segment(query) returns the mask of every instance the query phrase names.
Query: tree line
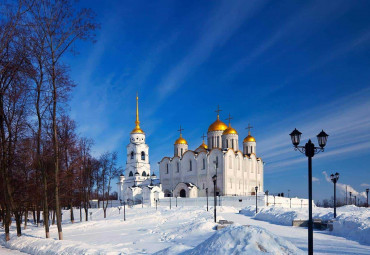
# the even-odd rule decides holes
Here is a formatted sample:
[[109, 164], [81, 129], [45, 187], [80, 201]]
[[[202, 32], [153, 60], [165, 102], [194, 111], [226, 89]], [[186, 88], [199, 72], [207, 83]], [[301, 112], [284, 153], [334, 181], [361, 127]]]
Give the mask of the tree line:
[[46, 238], [50, 238], [49, 221], [56, 222], [59, 239], [63, 240], [61, 207], [70, 208], [70, 217], [72, 224], [75, 220], [72, 207], [80, 207], [80, 220], [82, 221], [82, 210], [86, 211], [84, 220], [88, 220], [89, 199], [96, 198], [105, 201], [109, 199], [112, 180], [120, 170], [117, 166], [117, 153], [107, 152], [97, 158], [92, 156], [93, 141], [77, 134], [75, 121], [68, 116], [68, 103], [75, 84], [70, 76], [69, 67], [64, 60], [66, 55], [71, 56], [76, 53], [75, 44], [79, 41], [95, 41], [95, 32], [99, 27], [95, 14], [91, 9], [77, 8], [74, 1], [64, 0], [20, 0], [0, 3], [0, 208], [0, 216], [5, 232], [5, 239], [10, 241], [10, 224], [15, 220], [17, 236], [22, 234], [21, 226], [23, 221], [26, 229], [29, 212], [31, 212], [37, 226], [44, 225]]

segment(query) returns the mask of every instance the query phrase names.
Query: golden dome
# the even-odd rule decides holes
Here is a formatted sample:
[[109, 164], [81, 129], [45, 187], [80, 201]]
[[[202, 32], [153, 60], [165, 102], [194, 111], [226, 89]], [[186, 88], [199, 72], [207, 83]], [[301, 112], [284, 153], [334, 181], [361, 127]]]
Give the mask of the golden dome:
[[250, 132], [247, 137], [242, 141], [245, 142], [256, 142], [255, 138], [254, 137], [250, 135]]
[[197, 149], [203, 149], [207, 150], [208, 148], [208, 146], [204, 143], [204, 139], [203, 142]]
[[218, 116], [216, 121], [211, 124], [208, 129], [208, 132], [215, 131], [223, 131], [227, 129], [228, 127], [225, 123], [219, 120], [219, 116]]
[[140, 126], [137, 125], [131, 132], [132, 133], [145, 133], [143, 131], [140, 127]]
[[180, 137], [175, 141], [175, 145], [178, 144], [187, 144], [187, 141], [183, 138], [181, 134], [180, 133]]
[[229, 127], [225, 130], [224, 129], [223, 135], [230, 134], [238, 134], [236, 130], [234, 128], [233, 129], [229, 123]]

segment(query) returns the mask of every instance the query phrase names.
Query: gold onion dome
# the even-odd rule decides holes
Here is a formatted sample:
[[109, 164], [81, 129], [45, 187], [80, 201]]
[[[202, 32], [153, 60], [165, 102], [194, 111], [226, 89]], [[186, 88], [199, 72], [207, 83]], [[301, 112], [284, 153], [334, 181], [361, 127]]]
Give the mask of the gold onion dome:
[[199, 149], [203, 149], [207, 150], [208, 148], [208, 146], [204, 143], [204, 139], [203, 142], [198, 148]]
[[175, 141], [175, 145], [178, 144], [187, 144], [187, 142], [182, 136], [182, 134], [180, 134], [180, 137]]
[[255, 138], [249, 134], [251, 133], [249, 132], [247, 137], [244, 137], [246, 138], [242, 141], [245, 142], [256, 142]]
[[232, 134], [238, 134], [236, 130], [234, 128], [233, 129], [229, 123], [229, 127], [225, 130], [224, 129], [223, 135]]
[[138, 102], [138, 94], [136, 97], [136, 115], [135, 128], [130, 132], [133, 133], [144, 133], [142, 129], [140, 128], [139, 123], [140, 125], [139, 117]]
[[217, 115], [217, 120], [210, 125], [208, 129], [208, 132], [215, 131], [223, 131], [227, 129], [228, 127], [225, 123], [219, 120], [219, 115]]

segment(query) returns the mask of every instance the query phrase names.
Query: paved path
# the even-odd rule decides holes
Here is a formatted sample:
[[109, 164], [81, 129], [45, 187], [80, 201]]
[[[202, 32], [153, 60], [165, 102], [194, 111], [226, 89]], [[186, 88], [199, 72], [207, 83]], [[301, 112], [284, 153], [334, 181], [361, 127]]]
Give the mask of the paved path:
[[[223, 217], [224, 219], [233, 221], [240, 224], [247, 225], [253, 225], [262, 227], [277, 235], [282, 237], [290, 241], [303, 251], [307, 251], [307, 228], [303, 228], [287, 226], [272, 224], [268, 222], [255, 220], [247, 216], [242, 215], [237, 213], [220, 213], [219, 215]], [[370, 246], [362, 245], [357, 242], [348, 240], [342, 237], [332, 235], [325, 231], [314, 231], [314, 254], [363, 254], [370, 255]]]

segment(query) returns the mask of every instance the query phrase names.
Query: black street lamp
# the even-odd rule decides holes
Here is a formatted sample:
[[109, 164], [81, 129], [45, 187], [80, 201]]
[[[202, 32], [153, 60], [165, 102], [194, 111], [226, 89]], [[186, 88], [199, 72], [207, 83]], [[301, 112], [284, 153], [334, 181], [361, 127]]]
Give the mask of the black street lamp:
[[171, 209], [171, 201], [172, 191], [170, 194], [170, 211]]
[[356, 196], [354, 196], [354, 204], [356, 207]]
[[206, 188], [206, 192], [207, 202], [207, 211], [209, 211], [209, 207], [208, 198], [208, 188]]
[[315, 145], [310, 140], [303, 146], [299, 146], [300, 142], [301, 134], [303, 134], [296, 129], [294, 129], [290, 134], [292, 143], [295, 149], [305, 154], [308, 159], [308, 182], [309, 204], [309, 210], [308, 233], [308, 254], [313, 254], [313, 231], [312, 208], [312, 157], [316, 154], [323, 151], [327, 141], [328, 135], [322, 130], [317, 136], [319, 147], [315, 147]]
[[156, 212], [157, 210], [157, 205], [158, 199], [155, 199], [156, 207]]
[[275, 195], [273, 195], [274, 199], [274, 207], [275, 205]]
[[269, 191], [267, 190], [266, 189], [265, 193], [267, 197], [267, 203], [266, 203], [268, 207], [268, 199]]
[[123, 203], [124, 209], [124, 221], [126, 221], [125, 208], [126, 204], [125, 200]]
[[352, 192], [349, 192], [350, 197], [349, 204], [352, 204]]
[[217, 204], [216, 195], [216, 189], [217, 175], [214, 175], [212, 178], [214, 185], [214, 222], [216, 222], [216, 202]]
[[290, 199], [290, 209], [291, 207], [291, 202], [292, 198], [288, 198]]
[[368, 208], [369, 206], [368, 200], [369, 188], [366, 189], [367, 199], [367, 204], [366, 202]]
[[257, 205], [257, 196], [258, 186], [255, 186], [255, 190], [256, 200], [256, 215], [258, 210]]
[[333, 174], [330, 175], [331, 179], [331, 180], [334, 184], [334, 218], [336, 218], [336, 214], [337, 216], [336, 211], [336, 184], [339, 178], [339, 173], [335, 173], [335, 175]]

